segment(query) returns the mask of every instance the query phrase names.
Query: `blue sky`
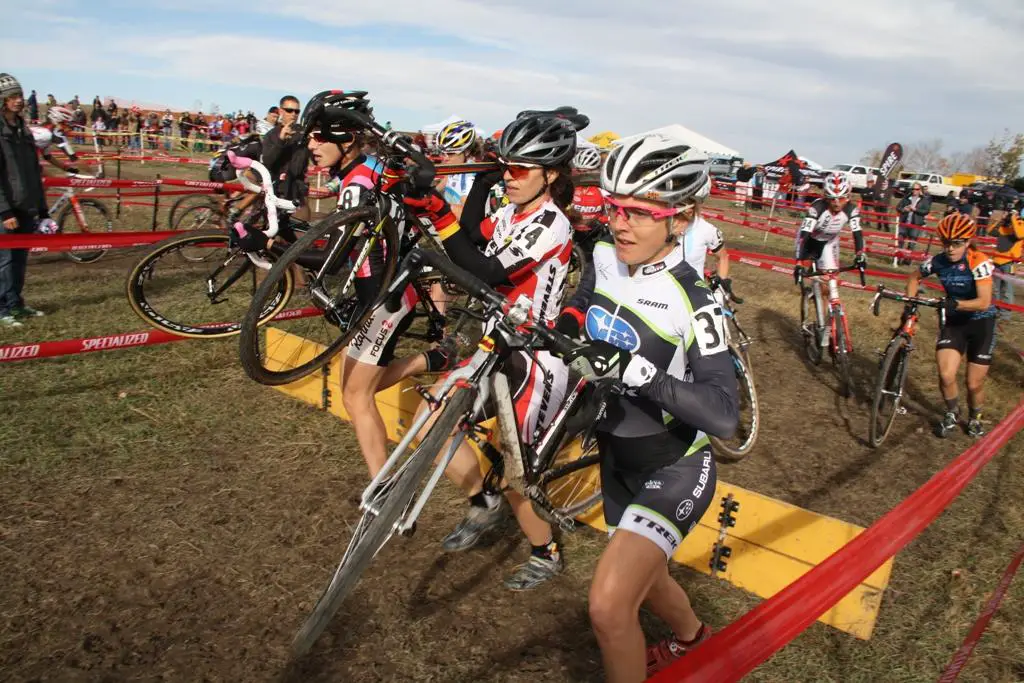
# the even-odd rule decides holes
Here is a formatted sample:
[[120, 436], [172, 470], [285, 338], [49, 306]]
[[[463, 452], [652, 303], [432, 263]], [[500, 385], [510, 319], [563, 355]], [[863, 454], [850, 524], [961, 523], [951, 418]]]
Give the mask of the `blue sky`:
[[66, 0], [1, 1], [17, 37], [0, 42], [0, 69], [15, 74], [25, 87], [66, 100], [76, 93], [88, 101], [96, 94], [180, 107], [264, 110], [286, 91], [305, 99], [324, 88], [369, 90], [378, 116], [408, 130], [459, 113], [489, 131], [505, 125], [520, 109], [573, 104], [592, 117], [591, 133], [609, 129], [625, 135], [673, 123], [682, 124], [760, 161], [791, 149], [825, 164], [857, 160], [865, 150], [896, 140], [906, 143], [942, 137], [948, 150], [967, 150], [1024, 121], [1024, 84], [1013, 75], [1021, 53], [1019, 36], [1024, 32], [1024, 4], [1018, 0], [861, 0], [845, 3], [793, 0], [668, 3], [663, 0], [520, 1], [514, 4], [475, 0], [392, 0], [388, 3], [325, 3], [320, 0], [246, 0], [244, 8], [202, 0], [172, 0], [151, 11], [143, 3]]

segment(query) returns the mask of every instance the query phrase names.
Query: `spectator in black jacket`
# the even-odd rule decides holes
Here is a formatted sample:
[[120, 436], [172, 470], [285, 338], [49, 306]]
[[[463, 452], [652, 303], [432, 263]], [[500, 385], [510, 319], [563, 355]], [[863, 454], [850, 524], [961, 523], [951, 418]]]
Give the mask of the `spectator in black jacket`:
[[[32, 233], [41, 219], [48, 218], [40, 166], [33, 137], [22, 117], [25, 105], [22, 88], [14, 77], [6, 73], [0, 73], [0, 177], [0, 234]], [[0, 249], [0, 327], [21, 327], [22, 319], [41, 316], [42, 312], [25, 305], [21, 295], [25, 280], [28, 251], [24, 249]]]
[[[898, 241], [899, 248], [913, 251], [921, 229], [915, 226], [923, 226], [926, 218], [931, 208], [931, 196], [925, 193], [921, 183], [914, 182], [910, 193], [903, 197], [897, 207], [897, 212], [899, 216]], [[909, 265], [913, 262], [907, 257], [900, 259], [901, 265]]]
[[308, 193], [308, 185], [306, 181], [306, 171], [309, 164], [309, 152], [296, 125], [300, 111], [299, 100], [293, 96], [288, 95], [281, 98], [279, 110], [280, 114], [277, 124], [263, 139], [262, 163], [267, 167], [274, 182], [275, 193], [280, 197], [303, 203], [295, 217], [303, 218], [308, 211], [304, 204]]
[[995, 209], [995, 201], [994, 192], [989, 190], [979, 199], [977, 205], [978, 211], [976, 219], [978, 236], [986, 236], [992, 214]]

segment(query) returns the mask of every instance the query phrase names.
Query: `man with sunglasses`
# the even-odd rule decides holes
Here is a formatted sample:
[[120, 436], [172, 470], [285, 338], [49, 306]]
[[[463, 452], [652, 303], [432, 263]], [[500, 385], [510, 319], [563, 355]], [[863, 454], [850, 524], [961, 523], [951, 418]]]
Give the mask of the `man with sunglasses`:
[[[901, 250], [905, 248], [909, 251], [913, 251], [921, 229], [924, 225], [927, 216], [931, 209], [932, 201], [921, 182], [914, 182], [910, 193], [902, 198], [897, 207], [899, 217], [898, 236], [898, 246]], [[900, 265], [911, 265], [912, 261], [910, 258], [901, 258]]]
[[286, 95], [280, 99], [278, 124], [263, 137], [262, 163], [266, 166], [274, 180], [274, 190], [278, 197], [302, 203], [299, 210], [295, 214], [296, 218], [305, 219], [308, 215], [308, 207], [304, 204], [309, 190], [306, 180], [306, 172], [309, 162], [309, 153], [296, 122], [301, 112], [298, 99], [294, 96]]
[[965, 214], [953, 212], [938, 222], [937, 231], [943, 244], [943, 251], [931, 257], [912, 272], [907, 281], [906, 294], [916, 297], [922, 279], [933, 274], [938, 277], [946, 293], [945, 306], [945, 324], [939, 331], [936, 352], [940, 389], [946, 408], [945, 416], [936, 429], [937, 436], [944, 438], [960, 425], [957, 375], [963, 356], [967, 358], [966, 381], [968, 396], [969, 416], [966, 431], [969, 436], [980, 437], [985, 433], [980, 417], [984, 398], [984, 382], [991, 364], [996, 341], [996, 308], [993, 302], [993, 263], [985, 254], [975, 249], [971, 242], [977, 231], [975, 222]]

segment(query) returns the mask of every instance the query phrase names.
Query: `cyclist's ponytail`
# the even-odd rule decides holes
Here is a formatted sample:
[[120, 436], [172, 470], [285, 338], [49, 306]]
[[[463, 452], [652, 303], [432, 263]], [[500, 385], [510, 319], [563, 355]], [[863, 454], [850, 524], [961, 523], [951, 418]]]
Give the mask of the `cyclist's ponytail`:
[[553, 169], [558, 173], [557, 177], [550, 183], [549, 192], [556, 205], [560, 207], [563, 211], [569, 208], [572, 202], [574, 191], [574, 186], [572, 181], [571, 172], [568, 166], [561, 166]]

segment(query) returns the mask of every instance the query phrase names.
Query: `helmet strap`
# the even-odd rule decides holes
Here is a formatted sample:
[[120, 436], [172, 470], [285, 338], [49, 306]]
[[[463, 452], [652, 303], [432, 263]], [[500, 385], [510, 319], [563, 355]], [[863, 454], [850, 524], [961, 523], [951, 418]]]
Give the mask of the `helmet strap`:
[[665, 244], [670, 244], [676, 240], [677, 236], [673, 234], [672, 229], [673, 231], [675, 216], [669, 216], [667, 224], [667, 234]]

